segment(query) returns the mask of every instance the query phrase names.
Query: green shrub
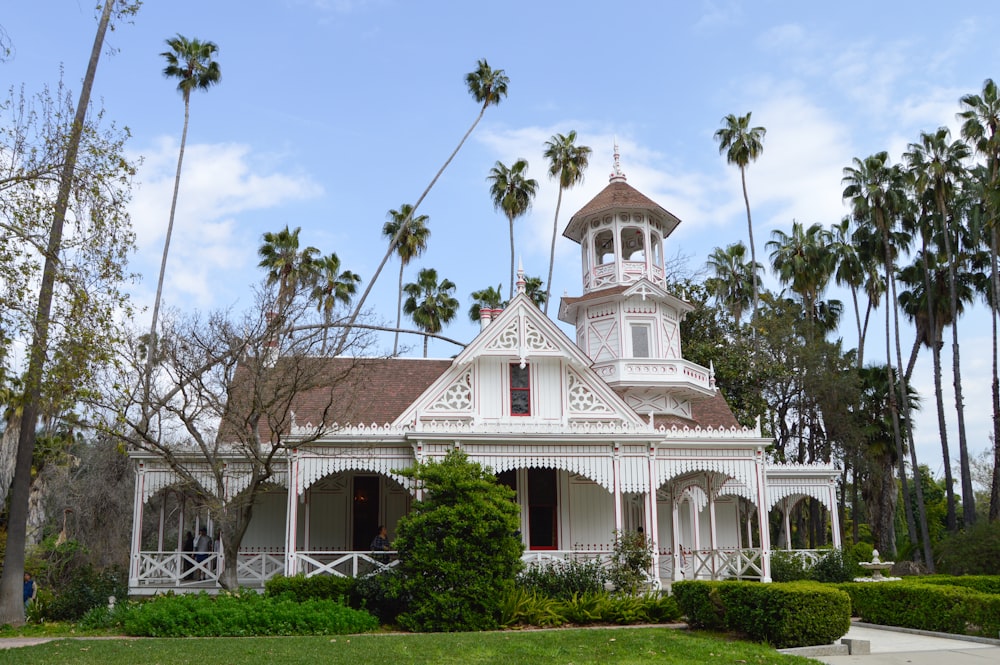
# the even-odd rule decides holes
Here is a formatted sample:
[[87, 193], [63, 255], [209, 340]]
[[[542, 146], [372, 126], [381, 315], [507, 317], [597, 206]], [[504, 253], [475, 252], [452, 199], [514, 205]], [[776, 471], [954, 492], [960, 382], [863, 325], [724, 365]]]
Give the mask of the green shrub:
[[555, 560], [547, 564], [536, 563], [528, 566], [517, 578], [518, 584], [526, 589], [554, 598], [567, 599], [579, 594], [602, 592], [607, 576], [599, 561]]
[[296, 602], [286, 597], [269, 597], [250, 592], [210, 596], [206, 594], [166, 595], [133, 607], [125, 613], [124, 628], [127, 635], [150, 637], [300, 635], [354, 634], [378, 628], [378, 620], [367, 612], [353, 609], [333, 600], [310, 600]]
[[393, 624], [397, 622], [399, 616], [405, 609], [408, 603], [403, 587], [401, 574], [394, 568], [380, 574], [359, 578], [355, 582], [350, 599], [351, 606], [360, 609], [365, 609], [377, 617], [382, 624]]
[[939, 583], [914, 580], [885, 583], [855, 583], [838, 585], [850, 595], [854, 614], [871, 623], [932, 631], [993, 637], [1000, 631], [1000, 595], [983, 593], [970, 588], [943, 585]]
[[810, 569], [810, 579], [825, 583], [838, 583], [851, 581], [856, 577], [861, 576], [864, 571], [858, 564], [852, 551], [844, 552], [839, 549], [832, 549]]
[[50, 620], [65, 621], [75, 621], [84, 616], [90, 609], [107, 605], [111, 596], [121, 601], [128, 597], [127, 576], [126, 572], [116, 566], [102, 571], [95, 571], [91, 566], [87, 565], [75, 569], [65, 578], [61, 587], [54, 590], [54, 596], [45, 609], [45, 617]]
[[355, 583], [355, 579], [331, 575], [316, 575], [308, 578], [301, 574], [293, 577], [276, 576], [265, 583], [265, 594], [274, 597], [283, 596], [298, 602], [317, 599], [325, 599], [345, 602], [351, 594]]
[[94, 607], [84, 614], [78, 623], [83, 629], [124, 629], [126, 618], [131, 609], [138, 604], [131, 601], [115, 602], [113, 608], [106, 605]]
[[782, 551], [773, 551], [771, 555], [771, 574], [774, 582], [790, 582], [810, 579], [810, 570], [805, 564], [801, 557], [795, 556], [793, 552], [781, 550]]
[[938, 570], [954, 575], [1000, 575], [1000, 521], [990, 522], [984, 520], [965, 530], [944, 539], [938, 548]]
[[502, 603], [501, 622], [503, 626], [524, 625], [543, 627], [556, 626], [568, 623], [576, 625], [609, 624], [663, 623], [677, 620], [681, 616], [676, 601], [671, 597], [653, 591], [642, 595], [609, 594], [605, 591], [574, 594], [569, 598], [556, 599], [518, 586], [507, 595]]
[[848, 595], [836, 589], [808, 582], [762, 584], [753, 582], [715, 582], [685, 581], [674, 584], [672, 589], [680, 610], [687, 616], [691, 626], [732, 631], [745, 635], [751, 640], [765, 642], [779, 648], [783, 648], [830, 643], [845, 634], [849, 628], [851, 607]]
[[478, 464], [470, 462], [462, 451], [451, 450], [442, 461], [419, 464], [407, 473], [425, 493], [425, 499], [415, 503], [411, 512], [399, 520], [395, 543], [400, 559], [402, 593], [408, 604], [398, 618], [401, 627], [415, 631], [457, 631], [494, 629], [499, 626], [500, 606], [523, 566], [521, 559], [523, 546], [517, 534], [521, 517], [512, 490], [497, 483], [496, 478]]
[[918, 580], [922, 583], [950, 586], [956, 586], [969, 588], [982, 593], [1000, 595], [1000, 576], [973, 575], [955, 576], [936, 575], [934, 576], [923, 576]]
[[616, 533], [610, 567], [607, 574], [608, 579], [618, 591], [633, 595], [639, 593], [646, 588], [649, 582], [649, 573], [652, 563], [652, 541], [639, 532]]

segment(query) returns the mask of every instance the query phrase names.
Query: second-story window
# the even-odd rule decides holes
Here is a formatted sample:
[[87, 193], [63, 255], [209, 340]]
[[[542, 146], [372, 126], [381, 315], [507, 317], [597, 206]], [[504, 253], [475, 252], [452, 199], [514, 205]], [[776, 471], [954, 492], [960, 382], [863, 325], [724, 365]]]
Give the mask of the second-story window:
[[520, 416], [530, 416], [530, 374], [528, 365], [510, 364], [510, 393], [511, 415]]
[[636, 324], [631, 324], [632, 352], [633, 358], [650, 358], [650, 326], [647, 324]]

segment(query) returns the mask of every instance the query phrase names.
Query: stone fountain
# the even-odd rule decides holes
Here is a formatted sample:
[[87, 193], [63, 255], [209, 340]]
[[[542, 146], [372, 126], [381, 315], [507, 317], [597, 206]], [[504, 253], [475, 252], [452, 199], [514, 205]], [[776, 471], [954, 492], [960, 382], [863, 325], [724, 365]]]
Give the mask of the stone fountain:
[[883, 576], [883, 572], [891, 569], [895, 562], [891, 561], [881, 561], [878, 550], [873, 550], [871, 562], [860, 562], [859, 565], [863, 568], [872, 572], [872, 577], [858, 577], [853, 580], [857, 582], [878, 582], [899, 580], [902, 578], [896, 577], [889, 577]]

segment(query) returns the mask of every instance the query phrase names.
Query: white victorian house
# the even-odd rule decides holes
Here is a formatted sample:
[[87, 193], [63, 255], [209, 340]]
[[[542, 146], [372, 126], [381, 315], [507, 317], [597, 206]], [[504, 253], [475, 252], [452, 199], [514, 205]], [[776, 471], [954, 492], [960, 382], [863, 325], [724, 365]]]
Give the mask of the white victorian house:
[[[736, 576], [770, 581], [770, 512], [780, 510], [788, 534], [788, 513], [798, 500], [811, 496], [827, 509], [834, 546], [839, 546], [835, 468], [815, 465], [772, 465], [764, 453], [770, 442], [757, 428], [740, 427], [714, 381], [713, 370], [683, 359], [680, 322], [693, 306], [668, 292], [664, 270], [664, 243], [680, 220], [629, 185], [617, 165], [608, 186], [573, 216], [563, 234], [581, 245], [583, 294], [562, 299], [558, 319], [576, 327], [572, 341], [525, 296], [522, 272], [516, 296], [503, 311], [483, 310], [481, 333], [453, 360], [316, 358], [335, 374], [339, 365], [354, 363], [363, 379], [353, 395], [351, 424], [330, 426], [321, 437], [288, 452], [286, 469], [275, 480], [275, 488], [259, 497], [236, 563], [241, 584], [257, 586], [276, 574], [364, 574], [393, 564], [368, 550], [378, 525], [385, 524], [392, 540], [396, 523], [416, 497], [400, 472], [418, 461], [440, 458], [455, 447], [488, 468], [517, 492], [526, 560], [533, 561], [569, 557], [607, 559], [617, 532], [642, 530], [655, 549], [653, 576], [661, 581]], [[137, 469], [130, 580], [131, 594], [213, 586], [220, 566], [235, 565], [214, 552], [201, 562], [182, 552], [181, 533], [212, 523], [192, 510], [167, 511], [167, 496], [178, 479], [163, 462], [148, 454], [134, 453]], [[295, 408], [295, 421], [313, 426], [325, 416], [311, 411], [305, 395]], [[236, 470], [227, 494], [235, 495], [245, 486]]]

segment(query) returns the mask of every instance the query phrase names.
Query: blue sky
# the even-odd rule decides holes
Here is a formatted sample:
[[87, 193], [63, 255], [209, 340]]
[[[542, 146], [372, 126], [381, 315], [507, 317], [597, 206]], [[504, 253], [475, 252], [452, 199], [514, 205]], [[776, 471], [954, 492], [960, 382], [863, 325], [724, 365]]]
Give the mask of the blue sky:
[[[251, 2], [147, 1], [135, 19], [110, 33], [93, 95], [112, 120], [131, 129], [130, 151], [143, 159], [131, 212], [140, 247], [132, 267], [144, 276], [133, 292], [139, 306], [151, 305], [166, 224], [183, 114], [182, 98], [162, 75], [164, 40], [177, 33], [218, 43], [223, 82], [206, 93], [195, 93], [164, 298], [165, 307], [208, 309], [251, 305], [250, 285], [260, 279], [256, 254], [263, 233], [300, 225], [302, 242], [338, 254], [344, 266], [370, 278], [385, 250], [381, 229], [387, 210], [416, 199], [479, 112], [464, 86], [464, 76], [481, 57], [510, 76], [509, 97], [487, 115], [419, 210], [430, 217], [430, 248], [408, 268], [407, 280], [427, 266], [456, 283], [463, 314], [444, 333], [467, 342], [478, 329], [464, 317], [470, 291], [507, 281], [509, 258], [506, 219], [493, 210], [485, 177], [496, 160], [527, 159], [540, 188], [531, 213], [516, 223], [517, 253], [529, 275], [545, 275], [557, 187], [546, 175], [542, 146], [554, 133], [575, 130], [594, 153], [583, 184], [565, 193], [559, 226], [606, 185], [616, 136], [628, 182], [683, 220], [668, 242], [667, 256], [688, 255], [690, 269], [699, 269], [713, 248], [747, 238], [738, 171], [720, 158], [713, 135], [725, 114], [752, 111], [754, 123], [767, 127], [764, 154], [747, 172], [759, 256], [773, 229], [790, 230], [791, 221], [833, 223], [845, 215], [840, 172], [853, 159], [886, 149], [895, 161], [921, 131], [953, 127], [960, 95], [981, 90], [983, 79], [1000, 76], [1000, 12], [992, 0], [948, 3], [898, 2], [673, 1], [484, 3], [404, 0], [276, 0]], [[70, 89], [78, 90], [96, 25], [92, 0], [11, 2], [0, 17], [16, 51], [0, 68], [1, 82], [34, 90], [57, 81], [61, 65]], [[970, 447], [976, 452], [989, 446], [989, 318], [976, 310], [963, 319], [963, 359]], [[940, 474], [929, 359], [921, 358], [914, 386], [927, 398], [918, 426], [918, 454]], [[559, 237], [553, 295], [582, 293], [578, 245]], [[388, 265], [368, 302], [386, 322], [394, 319], [397, 264]], [[458, 348], [432, 342], [431, 355], [450, 357]], [[880, 344], [870, 343], [865, 357], [877, 361]], [[420, 339], [412, 338], [410, 356], [422, 353]], [[854, 324], [847, 317], [841, 328], [849, 338]]]

